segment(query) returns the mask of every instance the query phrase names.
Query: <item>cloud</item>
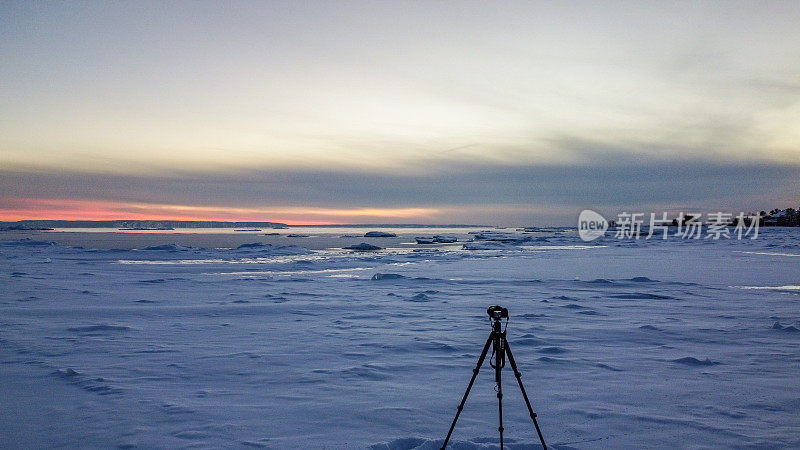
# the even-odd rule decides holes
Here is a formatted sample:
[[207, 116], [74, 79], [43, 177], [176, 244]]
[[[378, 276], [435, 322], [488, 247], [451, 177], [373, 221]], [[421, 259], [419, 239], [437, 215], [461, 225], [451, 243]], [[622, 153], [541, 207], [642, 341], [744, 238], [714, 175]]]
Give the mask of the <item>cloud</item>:
[[155, 8], [134, 2], [106, 5], [0, 3], [0, 81], [0, 198], [111, 202], [103, 207], [145, 205], [155, 215], [171, 204], [185, 209], [214, 207], [202, 214], [295, 212], [298, 219], [335, 220], [321, 211], [342, 211], [341, 221], [528, 221], [567, 221], [575, 208], [658, 208], [677, 205], [757, 208], [795, 203], [800, 155], [800, 87], [797, 83], [800, 5], [790, 2], [736, 5], [611, 2], [598, 3], [512, 2], [496, 8], [483, 3], [378, 3], [250, 4], [234, 9], [210, 3], [189, 10], [176, 3]]
[[42, 5], [0, 4], [1, 37], [0, 94], [0, 163], [8, 168], [34, 168], [117, 173], [147, 173], [153, 171], [270, 168], [412, 171], [466, 157], [487, 163], [566, 164], [577, 161], [556, 141], [565, 137], [635, 151], [662, 149], [673, 158], [800, 163], [800, 97], [795, 79], [800, 67], [794, 43], [800, 38], [798, 5], [790, 3], [728, 7], [711, 3], [688, 6], [665, 2], [584, 4], [520, 2], [498, 8], [474, 5], [365, 3], [318, 2], [313, 5], [287, 4], [279, 8], [255, 3], [232, 9], [211, 3], [188, 11], [179, 5], [163, 5], [157, 9], [136, 3], [74, 7], [56, 3]]
[[152, 214], [169, 212], [164, 205], [179, 205], [175, 213], [215, 214], [239, 210], [240, 215], [270, 215], [291, 217], [292, 221], [359, 222], [427, 222], [540, 223], [544, 222], [568, 224], [580, 209], [591, 208], [609, 211], [678, 208], [707, 208], [725, 210], [752, 210], [791, 205], [800, 197], [798, 166], [770, 164], [737, 165], [695, 161], [671, 162], [616, 156], [581, 165], [507, 166], [460, 163], [451, 165], [447, 170], [421, 174], [326, 171], [314, 170], [242, 170], [224, 173], [180, 174], [173, 176], [140, 176], [70, 172], [36, 173], [0, 171], [0, 190], [6, 199], [0, 202], [0, 210], [25, 209], [24, 201], [8, 199], [53, 199], [148, 205]]

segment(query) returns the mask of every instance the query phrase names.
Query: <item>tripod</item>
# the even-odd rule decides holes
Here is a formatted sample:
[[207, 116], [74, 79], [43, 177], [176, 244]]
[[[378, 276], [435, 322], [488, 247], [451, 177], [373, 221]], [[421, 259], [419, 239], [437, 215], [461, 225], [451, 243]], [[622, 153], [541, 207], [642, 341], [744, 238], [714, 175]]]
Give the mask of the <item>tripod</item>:
[[[533, 411], [526, 392], [521, 380], [521, 374], [518, 369], [506, 337], [506, 331], [502, 329], [502, 319], [506, 318], [506, 328], [508, 323], [508, 309], [495, 305], [486, 309], [492, 323], [492, 330], [485, 344], [465, 393], [460, 404], [441, 449], [445, 450], [475, 380], [484, 361], [490, 346], [492, 347], [492, 355], [489, 362], [491, 367], [495, 368], [495, 378], [499, 412], [499, 422], [500, 446], [502, 450], [504, 446], [503, 441], [503, 417], [501, 369], [505, 366], [505, 360], [507, 356], [513, 370], [537, 433], [544, 450], [547, 448], [536, 418], [537, 414]], [[494, 362], [491, 361], [494, 356]]]

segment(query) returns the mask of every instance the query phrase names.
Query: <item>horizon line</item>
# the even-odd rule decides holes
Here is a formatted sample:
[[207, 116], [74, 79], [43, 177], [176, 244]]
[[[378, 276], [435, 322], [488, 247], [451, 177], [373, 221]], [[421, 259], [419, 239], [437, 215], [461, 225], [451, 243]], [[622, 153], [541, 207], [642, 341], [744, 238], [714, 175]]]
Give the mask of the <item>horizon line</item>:
[[419, 226], [444, 226], [467, 227], [494, 227], [500, 225], [486, 224], [454, 223], [441, 223], [401, 222], [360, 223], [356, 222], [352, 223], [342, 222], [324, 222], [309, 223], [285, 221], [261, 220], [239, 220], [199, 219], [127, 219], [123, 218], [107, 219], [52, 219], [54, 218], [42, 219], [38, 218], [36, 219], [0, 220], [0, 223], [9, 224], [28, 222], [55, 222], [78, 223], [99, 223], [122, 222], [171, 222], [194, 223], [213, 222], [231, 224], [267, 224], [291, 226], [313, 226], [317, 227], [336, 226], [396, 226], [400, 227]]

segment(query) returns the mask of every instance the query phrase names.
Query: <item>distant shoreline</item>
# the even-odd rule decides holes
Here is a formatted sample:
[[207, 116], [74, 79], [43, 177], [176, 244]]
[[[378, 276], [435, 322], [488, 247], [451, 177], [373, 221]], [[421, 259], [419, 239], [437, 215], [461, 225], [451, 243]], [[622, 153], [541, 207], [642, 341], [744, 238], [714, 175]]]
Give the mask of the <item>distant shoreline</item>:
[[[439, 229], [425, 225], [424, 230], [404, 227], [387, 228], [370, 224], [369, 228], [348, 226], [344, 227], [318, 227], [313, 230], [307, 229], [301, 234], [288, 230], [272, 230], [266, 229], [256, 232], [236, 232], [234, 228], [225, 228], [225, 230], [181, 229], [158, 231], [121, 231], [117, 229], [89, 228], [80, 229], [60, 228], [53, 231], [26, 230], [24, 229], [0, 231], [0, 240], [12, 240], [29, 239], [35, 241], [53, 242], [70, 247], [80, 247], [92, 249], [140, 249], [153, 246], [175, 244], [183, 247], [202, 248], [236, 248], [244, 244], [260, 243], [272, 245], [276, 247], [289, 246], [296, 246], [314, 250], [338, 249], [356, 245], [366, 242], [384, 248], [416, 248], [415, 236], [423, 234], [450, 234], [458, 236], [459, 242], [450, 244], [459, 247], [472, 235], [468, 233], [484, 227], [447, 227]], [[366, 237], [364, 231], [383, 230], [392, 230], [392, 236]]]
[[312, 224], [287, 224], [279, 222], [221, 221], [190, 221], [168, 220], [110, 220], [100, 221], [78, 220], [51, 220], [23, 220], [11, 222], [0, 221], [0, 230], [51, 230], [55, 228], [113, 228], [131, 230], [137, 229], [144, 230], [178, 228], [258, 228], [281, 229], [292, 227], [334, 228], [339, 227], [362, 228], [472, 228], [480, 227], [491, 228], [495, 225], [451, 224]]

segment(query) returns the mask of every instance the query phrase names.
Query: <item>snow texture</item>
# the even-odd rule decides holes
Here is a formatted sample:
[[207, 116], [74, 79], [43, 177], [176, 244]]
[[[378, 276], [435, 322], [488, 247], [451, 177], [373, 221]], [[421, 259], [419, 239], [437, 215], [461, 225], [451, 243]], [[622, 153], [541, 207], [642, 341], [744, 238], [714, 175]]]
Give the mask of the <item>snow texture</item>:
[[[440, 447], [490, 329], [485, 307], [495, 303], [509, 308], [508, 338], [545, 437], [551, 448], [800, 448], [800, 290], [796, 289], [800, 267], [799, 230], [768, 229], [757, 240], [621, 241], [608, 237], [586, 245], [572, 232], [552, 232], [541, 241], [491, 231], [478, 242], [420, 250], [413, 242], [377, 252], [356, 252], [334, 248], [313, 251], [258, 243], [231, 249], [201, 249], [164, 243], [139, 250], [101, 250], [60, 246], [45, 240], [6, 240], [0, 245], [0, 448], [274, 448], [436, 449]], [[489, 364], [481, 371], [453, 435], [453, 449], [497, 449], [497, 402]], [[507, 449], [535, 449], [539, 444], [510, 369], [504, 369], [504, 407]]]

